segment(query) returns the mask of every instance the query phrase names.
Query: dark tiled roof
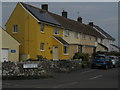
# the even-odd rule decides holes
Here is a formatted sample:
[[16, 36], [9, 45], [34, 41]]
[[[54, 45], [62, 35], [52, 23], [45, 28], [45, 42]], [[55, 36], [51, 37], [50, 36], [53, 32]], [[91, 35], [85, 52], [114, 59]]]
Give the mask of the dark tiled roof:
[[110, 44], [113, 46], [119, 49], [120, 51], [120, 47], [116, 46], [118, 45]]
[[41, 21], [53, 24], [60, 25], [51, 15], [50, 16], [48, 12], [44, 10], [30, 5], [23, 3], [21, 3], [32, 15], [40, 21]]
[[99, 45], [107, 49], [108, 51], [108, 47], [107, 47], [104, 45], [100, 43], [98, 43]]
[[60, 37], [56, 36], [52, 36], [56, 38], [54, 39], [56, 39], [62, 43], [64, 45], [69, 45], [69, 43], [65, 41], [65, 40]]
[[64, 28], [72, 31], [85, 33], [86, 34], [92, 35], [98, 37], [104, 38], [104, 36], [97, 32], [95, 29], [88, 25], [82, 24], [84, 23], [77, 22], [77, 21], [66, 18], [63, 17], [59, 15], [54, 14], [50, 12], [48, 13], [55, 18]]
[[64, 27], [66, 29], [77, 32], [80, 32], [91, 35], [102, 38], [104, 38], [104, 36], [98, 32], [93, 28], [91, 26], [87, 25], [77, 22], [77, 21], [62, 17], [62, 16], [49, 12], [46, 11], [30, 5], [23, 3], [21, 3], [30, 13], [40, 21], [43, 21], [49, 23], [58, 25]]
[[101, 28], [99, 26], [95, 25], [93, 26], [108, 38], [106, 39], [114, 40], [115, 42], [115, 39], [106, 32]]

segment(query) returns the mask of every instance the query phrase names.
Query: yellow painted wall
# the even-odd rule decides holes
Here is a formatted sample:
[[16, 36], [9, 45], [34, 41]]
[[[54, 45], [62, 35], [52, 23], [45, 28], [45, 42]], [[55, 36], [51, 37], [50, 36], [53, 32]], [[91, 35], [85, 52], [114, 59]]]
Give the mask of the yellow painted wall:
[[96, 53], [98, 51], [106, 51], [105, 48], [98, 44], [96, 49]]
[[[45, 25], [44, 29], [44, 33], [42, 32], [40, 32], [40, 25], [37, 21], [37, 20], [32, 17], [27, 11], [26, 13], [26, 10], [21, 7], [20, 4], [18, 4], [10, 18], [6, 24], [6, 28], [8, 33], [10, 34], [15, 38], [21, 43], [20, 48], [20, 55], [23, 55], [25, 57], [24, 55], [29, 55], [29, 58], [32, 59], [37, 59], [37, 55], [41, 55], [45, 58], [49, 59], [53, 59], [53, 54], [50, 53], [51, 49], [53, 52], [53, 47], [55, 44], [58, 45], [59, 49], [59, 59], [69, 59], [69, 55], [63, 55], [63, 45], [62, 45], [58, 42], [54, 41], [52, 36], [54, 35], [54, 28], [57, 26], [52, 26], [44, 23]], [[18, 33], [13, 33], [13, 25], [18, 25]], [[45, 45], [45, 51], [40, 51], [40, 43], [44, 43]], [[62, 34], [63, 32], [60, 27], [59, 31], [59, 35], [57, 35], [61, 37], [63, 36]]]
[[69, 31], [70, 33], [70, 35], [68, 36], [65, 35], [65, 31], [63, 31], [63, 39], [65, 39], [68, 43], [73, 44], [80, 44], [80, 33], [78, 34], [78, 38], [75, 38], [74, 33], [75, 32]]
[[[91, 41], [89, 37], [91, 37], [89, 35], [85, 35], [85, 39], [82, 38], [82, 34], [80, 39], [80, 42], [82, 45], [93, 45], [93, 46], [95, 45], [95, 37], [92, 37], [92, 40]], [[81, 33], [80, 33], [81, 34]]]
[[78, 52], [78, 45], [70, 45], [70, 58], [73, 59], [74, 54]]
[[[2, 48], [2, 28], [0, 26], [0, 63], [1, 63], [1, 58], [2, 50], [1, 52]], [[0, 65], [1, 65], [1, 64], [0, 64]]]
[[[75, 38], [74, 36], [74, 32], [72, 31], [70, 31], [70, 35], [68, 36], [63, 35], [63, 37], [68, 43], [73, 44], [77, 44], [86, 45], [90, 45], [95, 46], [96, 39], [94, 39], [96, 38], [92, 36], [92, 38], [90, 41], [90, 36], [89, 35], [85, 35], [85, 39], [82, 38], [82, 33], [80, 33], [78, 34], [78, 38]], [[84, 47], [83, 45], [82, 50], [83, 51], [81, 52], [86, 53], [92, 54], [93, 52], [93, 47]], [[70, 53], [71, 51], [70, 55], [71, 59], [73, 57], [74, 53], [78, 52], [78, 50], [77, 46], [71, 46]], [[65, 32], [64, 33], [65, 35]]]
[[[2, 31], [2, 48], [8, 49], [9, 50], [8, 53], [8, 60], [11, 61], [19, 61], [19, 43], [5, 31], [1, 29]], [[16, 53], [11, 53], [11, 50], [16, 50]]]
[[92, 47], [85, 47], [85, 53], [88, 53], [90, 56], [93, 52], [94, 48]]

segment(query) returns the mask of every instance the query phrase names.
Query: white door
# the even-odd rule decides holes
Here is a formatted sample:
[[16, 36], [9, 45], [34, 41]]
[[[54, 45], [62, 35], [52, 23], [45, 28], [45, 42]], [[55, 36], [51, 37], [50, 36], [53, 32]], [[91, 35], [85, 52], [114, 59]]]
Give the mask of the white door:
[[58, 60], [58, 48], [59, 47], [55, 46], [53, 48], [53, 60]]
[[8, 61], [8, 49], [2, 49], [2, 58], [1, 62]]

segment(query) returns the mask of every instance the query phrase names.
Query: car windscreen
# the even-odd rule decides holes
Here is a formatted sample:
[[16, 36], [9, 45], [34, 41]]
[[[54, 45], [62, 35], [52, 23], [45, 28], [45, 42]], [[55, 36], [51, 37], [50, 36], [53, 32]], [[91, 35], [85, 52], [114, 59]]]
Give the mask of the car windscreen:
[[116, 59], [113, 57], [108, 57], [111, 59]]
[[105, 56], [96, 56], [95, 59], [102, 60], [106, 59], [105, 58]]

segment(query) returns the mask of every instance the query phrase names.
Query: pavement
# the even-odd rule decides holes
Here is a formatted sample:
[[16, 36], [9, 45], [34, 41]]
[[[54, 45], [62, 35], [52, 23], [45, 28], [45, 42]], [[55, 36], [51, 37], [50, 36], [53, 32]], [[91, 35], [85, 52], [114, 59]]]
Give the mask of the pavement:
[[71, 73], [55, 73], [53, 78], [43, 79], [26, 80], [3, 80], [2, 85], [3, 88], [118, 88], [118, 70], [120, 69], [116, 68], [112, 68], [114, 69], [102, 70], [104, 69], [83, 69], [76, 71], [75, 71]]

